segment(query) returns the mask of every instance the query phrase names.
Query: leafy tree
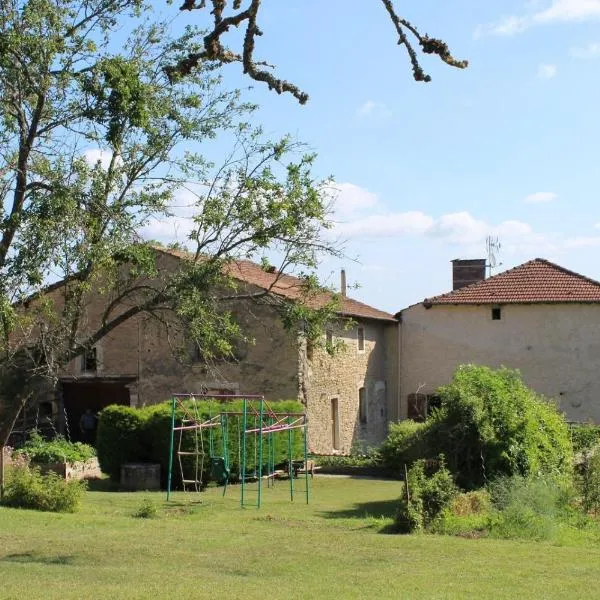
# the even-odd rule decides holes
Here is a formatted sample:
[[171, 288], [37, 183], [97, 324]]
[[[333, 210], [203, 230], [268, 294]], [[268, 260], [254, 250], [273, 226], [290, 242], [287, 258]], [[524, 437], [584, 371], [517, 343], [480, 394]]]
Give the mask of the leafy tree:
[[[142, 314], [165, 325], [175, 323], [181, 345], [192, 339], [209, 358], [227, 355], [242, 332], [226, 310], [228, 302], [240, 297], [256, 302], [267, 301], [268, 290], [250, 293], [237, 288], [227, 265], [239, 257], [257, 259], [274, 250], [282, 258], [278, 273], [293, 267], [310, 272], [321, 252], [337, 252], [322, 235], [327, 225], [327, 198], [322, 184], [311, 177], [312, 156], [301, 154], [302, 148], [288, 139], [270, 143], [244, 122], [253, 107], [240, 102], [239, 93], [223, 91], [210, 64], [178, 81], [168, 81], [167, 69], [204, 41], [194, 28], [188, 28], [180, 38], [172, 39], [165, 24], [137, 23], [118, 52], [111, 39], [124, 23], [135, 22], [142, 8], [138, 0], [8, 0], [0, 8], [0, 195], [4, 209], [0, 229], [0, 447], [5, 444], [21, 408], [42, 388], [55, 382], [62, 368], [128, 319]], [[136, 233], [149, 219], [167, 216], [177, 191], [195, 191], [193, 256], [173, 273], [158, 271], [155, 250]], [[268, 297], [291, 329], [302, 325], [311, 337], [335, 305], [335, 299], [316, 312], [302, 306], [302, 293], [296, 306]], [[196, 149], [223, 132], [234, 141], [230, 156], [218, 170]], [[90, 297], [104, 297], [106, 308], [97, 322], [87, 312]], [[316, 281], [307, 274], [304, 295], [314, 294]], [[59, 282], [48, 288], [49, 279]]]
[[[257, 22], [265, 3], [261, 0], [250, 0], [246, 3], [241, 0], [198, 0], [184, 0], [179, 10], [210, 12], [212, 23], [203, 40], [203, 47], [199, 50], [190, 50], [184, 59], [168, 67], [169, 76], [174, 79], [179, 76], [188, 74], [204, 61], [217, 61], [223, 63], [241, 62], [245, 74], [255, 80], [266, 84], [268, 88], [280, 94], [286, 92], [292, 94], [302, 105], [307, 102], [309, 95], [290, 82], [279, 78], [263, 67], [268, 66], [265, 62], [256, 60], [254, 55], [256, 38], [263, 35]], [[439, 39], [421, 33], [418, 27], [398, 14], [393, 0], [380, 0], [381, 4], [392, 24], [398, 37], [397, 43], [407, 51], [415, 81], [428, 82], [432, 79], [422, 68], [418, 53], [437, 55], [442, 61], [451, 66], [463, 69], [468, 66], [468, 61], [454, 59], [446, 43]], [[224, 46], [223, 39], [229, 30], [245, 27], [241, 51], [236, 51]], [[338, 10], [343, 11], [358, 10], [353, 2], [347, 2]]]

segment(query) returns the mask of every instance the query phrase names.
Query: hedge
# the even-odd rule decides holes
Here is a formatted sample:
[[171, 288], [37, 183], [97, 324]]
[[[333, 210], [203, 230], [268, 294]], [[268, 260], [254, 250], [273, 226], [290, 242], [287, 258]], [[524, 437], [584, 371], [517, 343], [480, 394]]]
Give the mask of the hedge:
[[[97, 449], [101, 470], [118, 482], [122, 463], [145, 462], [160, 463], [163, 485], [167, 478], [171, 423], [171, 401], [159, 404], [138, 409], [116, 405], [107, 406], [99, 415], [97, 438]], [[238, 477], [240, 472], [241, 454], [240, 444], [242, 427], [241, 416], [230, 416], [226, 418], [228, 435], [228, 456], [232, 477]], [[203, 401], [196, 404], [198, 420], [204, 421], [222, 412], [242, 412], [242, 400], [229, 402]], [[221, 426], [198, 431], [198, 440], [202, 445], [205, 454], [204, 471], [209, 470], [208, 459], [210, 455], [209, 438], [212, 429], [214, 456], [223, 456], [223, 448]], [[284, 464], [288, 457], [288, 434], [284, 432], [272, 435], [275, 464]], [[258, 457], [257, 435], [246, 435], [246, 472], [254, 472]], [[300, 413], [305, 409], [298, 401], [280, 401], [269, 404], [273, 410], [279, 412]], [[302, 459], [304, 448], [301, 428], [292, 431], [292, 455], [294, 459]], [[196, 438], [194, 430], [183, 431], [181, 451], [194, 451]], [[194, 472], [195, 457], [182, 456], [183, 468], [186, 479]], [[181, 473], [178, 459], [174, 456], [173, 483], [176, 488], [180, 485]], [[263, 469], [266, 469], [268, 441], [266, 436], [263, 440]], [[193, 402], [185, 402], [187, 410], [193, 414], [195, 408]], [[175, 434], [175, 451], [179, 448], [179, 432]], [[180, 408], [176, 415], [178, 424], [184, 415]], [[249, 416], [249, 425], [255, 421]], [[206, 473], [201, 479], [206, 480]]]

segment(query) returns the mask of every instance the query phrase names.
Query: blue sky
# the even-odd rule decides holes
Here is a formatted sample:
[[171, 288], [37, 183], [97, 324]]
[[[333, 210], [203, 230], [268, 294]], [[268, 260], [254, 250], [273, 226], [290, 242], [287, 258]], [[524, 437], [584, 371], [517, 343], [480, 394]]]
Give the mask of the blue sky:
[[[600, 212], [598, 198], [600, 191], [600, 0], [457, 0], [450, 2], [423, 0], [397, 3], [402, 14], [430, 35], [445, 39], [456, 57], [470, 60], [467, 71], [455, 70], [428, 56], [422, 63], [434, 80], [428, 84], [413, 82], [406, 53], [397, 45], [393, 27], [379, 2], [357, 2], [355, 10], [344, 9], [349, 3], [338, 0], [265, 0], [261, 24], [264, 34], [257, 45], [257, 56], [277, 64], [277, 74], [294, 82], [310, 94], [310, 102], [302, 107], [289, 95], [278, 96], [256, 83], [248, 97], [261, 105], [256, 118], [272, 136], [291, 133], [317, 151], [316, 175], [334, 175], [340, 191], [335, 207], [336, 232], [346, 239], [347, 261], [325, 260], [320, 269], [325, 282], [336, 285], [340, 268], [345, 267], [350, 281], [362, 286], [351, 295], [392, 313], [424, 298], [451, 289], [451, 259], [485, 257], [485, 236], [497, 234], [502, 244], [498, 271], [540, 256], [600, 280]], [[226, 84], [233, 86], [249, 85], [236, 65], [225, 68]], [[201, 20], [201, 13], [184, 14], [181, 18]]]

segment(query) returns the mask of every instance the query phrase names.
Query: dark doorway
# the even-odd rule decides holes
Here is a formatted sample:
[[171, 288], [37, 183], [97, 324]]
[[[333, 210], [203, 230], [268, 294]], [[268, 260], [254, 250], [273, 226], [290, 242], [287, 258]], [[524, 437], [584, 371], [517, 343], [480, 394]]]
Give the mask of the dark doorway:
[[80, 420], [88, 407], [95, 415], [110, 404], [130, 405], [130, 392], [126, 386], [132, 380], [120, 381], [101, 381], [95, 380], [90, 381], [62, 382], [62, 394], [66, 420], [65, 435], [69, 434], [72, 441], [84, 441], [84, 435], [80, 429]]

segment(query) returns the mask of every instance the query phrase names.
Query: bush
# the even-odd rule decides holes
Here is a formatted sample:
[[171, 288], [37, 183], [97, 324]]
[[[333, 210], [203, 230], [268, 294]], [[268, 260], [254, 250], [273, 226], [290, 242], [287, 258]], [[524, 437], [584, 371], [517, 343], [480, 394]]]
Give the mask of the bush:
[[33, 462], [40, 464], [46, 464], [64, 462], [70, 463], [86, 461], [96, 456], [96, 450], [91, 446], [78, 442], [73, 443], [68, 441], [63, 436], [57, 436], [51, 440], [46, 440], [36, 431], [31, 432], [28, 440], [23, 447], [13, 452], [14, 457], [23, 456]]
[[99, 417], [96, 439], [96, 445], [100, 467], [102, 471], [110, 476], [113, 480], [118, 481], [120, 477], [120, 469], [122, 464], [129, 462], [142, 462], [148, 458], [147, 444], [142, 432], [145, 421], [145, 414], [142, 410], [120, 405], [111, 405], [102, 410]]
[[152, 519], [157, 517], [158, 513], [158, 509], [152, 500], [148, 498], [144, 498], [138, 509], [134, 512], [132, 516], [136, 518]]
[[430, 458], [431, 456], [426, 447], [427, 441], [427, 432], [429, 425], [426, 423], [420, 423], [410, 420], [405, 420], [400, 422], [390, 424], [388, 436], [381, 446], [379, 450], [383, 466], [399, 475], [403, 475], [404, 464], [409, 465], [421, 458]]
[[428, 428], [427, 445], [433, 450], [446, 454], [450, 471], [456, 474], [458, 484], [465, 489], [477, 489], [487, 482], [503, 476], [566, 477], [572, 474], [572, 448], [567, 425], [555, 406], [525, 386], [518, 371], [501, 368], [497, 370], [471, 365], [458, 368], [451, 384], [440, 389], [441, 407], [432, 417]]
[[459, 516], [464, 516], [479, 515], [488, 513], [491, 505], [490, 493], [485, 490], [478, 490], [459, 494], [455, 496], [449, 508], [450, 512], [454, 515]]
[[489, 527], [491, 536], [502, 538], [524, 538], [540, 540], [548, 540], [554, 536], [560, 524], [569, 522], [573, 514], [569, 504], [571, 490], [564, 484], [551, 479], [514, 476], [498, 479], [489, 486], [492, 502], [495, 512], [490, 519]]
[[[171, 402], [165, 402], [160, 404], [138, 409], [115, 405], [107, 407], [100, 413], [97, 437], [98, 456], [102, 470], [118, 482], [121, 464], [129, 462], [151, 462], [160, 464], [164, 483], [168, 469], [171, 423]], [[233, 479], [240, 474], [242, 417], [231, 416], [226, 418], [228, 437], [227, 444], [229, 464]], [[186, 403], [187, 411], [193, 414], [196, 407], [199, 412], [196, 418], [202, 422], [222, 412], [242, 412], [242, 400], [223, 403], [204, 400], [195, 407], [192, 402]], [[203, 479], [208, 479], [211, 431], [213, 439], [213, 455], [223, 456], [223, 443], [221, 426], [197, 432], [205, 454]], [[276, 465], [285, 463], [288, 455], [288, 437], [286, 433], [272, 435], [273, 458]], [[252, 472], [257, 468], [258, 456], [257, 436], [248, 435], [246, 439], [246, 472]], [[299, 413], [304, 412], [304, 407], [296, 401], [281, 401], [270, 404], [273, 411]], [[303, 457], [304, 452], [301, 429], [292, 430], [292, 454], [295, 459]], [[195, 432], [191, 430], [183, 432], [181, 451], [192, 451], [195, 447]], [[193, 472], [195, 457], [182, 455], [183, 470], [187, 474]], [[180, 486], [181, 470], [175, 456], [172, 484], [176, 487]], [[267, 467], [269, 442], [266, 436], [263, 440], [263, 471]], [[185, 416], [179, 408], [176, 418], [178, 423]], [[175, 450], [179, 448], [179, 435], [176, 431]], [[250, 416], [249, 427], [254, 423], [254, 418]]]
[[350, 456], [338, 455], [321, 455], [314, 457], [316, 464], [320, 466], [331, 467], [371, 467], [375, 468], [381, 466], [381, 457], [378, 449], [368, 448], [364, 453], [358, 452], [351, 452]]
[[458, 492], [451, 474], [444, 465], [443, 456], [437, 461], [417, 460], [408, 471], [407, 484], [408, 482], [409, 498], [404, 494], [400, 501], [400, 505], [396, 519], [396, 525], [399, 532], [404, 533], [409, 533], [423, 530], [428, 528], [440, 514], [451, 502]]
[[570, 424], [569, 429], [574, 451], [577, 454], [590, 450], [600, 443], [600, 426], [588, 424]]
[[577, 467], [577, 480], [578, 486], [581, 496], [582, 508], [587, 513], [594, 513], [596, 516], [600, 510], [600, 444], [593, 449], [583, 453]]
[[74, 480], [66, 480], [51, 472], [46, 475], [42, 475], [38, 468], [30, 468], [23, 466], [10, 468], [5, 490], [5, 494], [2, 502], [5, 506], [55, 512], [74, 512], [78, 509], [81, 498], [86, 488], [86, 483]]

